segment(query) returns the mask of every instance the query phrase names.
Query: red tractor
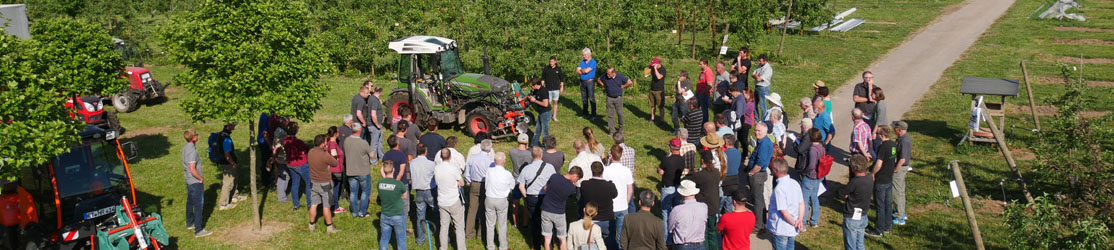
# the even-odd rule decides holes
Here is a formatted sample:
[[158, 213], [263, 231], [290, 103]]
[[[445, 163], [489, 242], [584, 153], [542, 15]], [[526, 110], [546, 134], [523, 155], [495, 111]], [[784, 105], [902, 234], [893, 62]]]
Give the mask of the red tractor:
[[[129, 88], [121, 92], [111, 96], [111, 102], [118, 112], [122, 112], [127, 113], [135, 110], [138, 106], [139, 101], [155, 100], [160, 101], [165, 100], [165, 86], [153, 78], [150, 70], [144, 68], [142, 62], [134, 63], [135, 66], [125, 67], [125, 71], [122, 76], [126, 77], [129, 83]], [[124, 40], [113, 38], [116, 48], [121, 54], [124, 60], [134, 59], [133, 55], [134, 53]]]
[[72, 118], [76, 120], [83, 121], [87, 124], [96, 126], [103, 129], [123, 130], [115, 113], [111, 112], [106, 112], [103, 108], [103, 103], [100, 97], [94, 96], [82, 96], [80, 97], [71, 97], [65, 104]]

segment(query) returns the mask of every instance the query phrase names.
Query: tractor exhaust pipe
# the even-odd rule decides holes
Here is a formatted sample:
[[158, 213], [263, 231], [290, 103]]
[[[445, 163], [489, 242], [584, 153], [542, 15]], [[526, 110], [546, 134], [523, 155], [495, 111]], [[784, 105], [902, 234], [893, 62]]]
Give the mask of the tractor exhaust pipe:
[[484, 74], [487, 75], [491, 75], [490, 70], [490, 66], [489, 59], [487, 53], [487, 47], [485, 44], [483, 51], [483, 58], [482, 58]]

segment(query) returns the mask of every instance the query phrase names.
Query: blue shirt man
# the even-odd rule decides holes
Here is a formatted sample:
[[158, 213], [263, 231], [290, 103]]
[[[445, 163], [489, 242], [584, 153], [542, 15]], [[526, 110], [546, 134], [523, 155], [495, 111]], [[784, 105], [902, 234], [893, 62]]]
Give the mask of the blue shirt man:
[[588, 58], [579, 62], [578, 68], [583, 69], [588, 69], [588, 73], [580, 73], [580, 80], [585, 81], [591, 80], [595, 78], [597, 67], [597, 61], [593, 58]]
[[748, 158], [747, 172], [757, 166], [761, 168], [760, 171], [766, 171], [770, 163], [772, 157], [773, 151], [773, 144], [771, 140], [767, 136], [763, 136], [757, 143], [755, 150]]
[[835, 131], [835, 129], [831, 119], [830, 113], [826, 112], [819, 112], [813, 122], [813, 127], [817, 128], [820, 132], [821, 136], [821, 144], [827, 144], [823, 142], [825, 142], [828, 134], [833, 134]]

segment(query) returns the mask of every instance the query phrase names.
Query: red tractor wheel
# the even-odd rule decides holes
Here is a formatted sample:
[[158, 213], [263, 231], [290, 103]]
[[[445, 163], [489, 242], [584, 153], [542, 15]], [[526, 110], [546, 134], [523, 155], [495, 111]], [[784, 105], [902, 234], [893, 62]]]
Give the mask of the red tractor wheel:
[[494, 130], [494, 114], [482, 108], [478, 108], [469, 112], [466, 117], [464, 126], [468, 135], [473, 136], [480, 132], [490, 132]]
[[422, 105], [415, 105], [410, 102], [410, 94], [405, 92], [396, 92], [391, 94], [387, 102], [384, 106], [383, 114], [382, 116], [383, 120], [382, 124], [387, 125], [389, 129], [390, 125], [394, 118], [400, 116], [400, 111], [403, 107], [410, 108], [412, 115], [410, 121], [412, 125], [416, 121], [420, 120], [424, 121], [428, 116], [427, 111], [422, 108]]

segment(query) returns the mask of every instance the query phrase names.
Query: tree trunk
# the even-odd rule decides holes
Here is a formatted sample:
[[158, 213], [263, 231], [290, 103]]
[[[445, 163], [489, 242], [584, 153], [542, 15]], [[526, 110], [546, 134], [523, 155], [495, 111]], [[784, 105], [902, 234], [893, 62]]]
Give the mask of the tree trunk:
[[691, 47], [691, 54], [690, 59], [695, 59], [695, 40], [696, 32], [697, 28], [695, 28], [696, 20], [696, 12], [697, 14], [698, 7], [694, 6], [692, 13], [692, 16], [691, 16], [694, 28], [691, 28], [692, 32], [692, 38], [691, 36], [692, 41], [690, 41]]
[[789, 23], [791, 19], [791, 13], [793, 2], [793, 0], [790, 0], [785, 19], [783, 33], [781, 37], [781, 42], [780, 40], [777, 55], [780, 56], [782, 52], [782, 48], [784, 44], [785, 38], [788, 28]]
[[682, 18], [683, 14], [680, 3], [679, 2], [676, 6], [676, 23], [678, 26], [677, 33], [677, 45], [681, 45], [682, 39], [683, 41], [684, 25], [684, 19]]
[[257, 141], [255, 140], [255, 136], [257, 133], [254, 119], [249, 119], [249, 154], [250, 152], [249, 160], [249, 175], [252, 204], [251, 211], [252, 209], [253, 227], [254, 231], [261, 231], [261, 221], [258, 192], [257, 189], [257, 167], [256, 165], [257, 161], [255, 149]]

